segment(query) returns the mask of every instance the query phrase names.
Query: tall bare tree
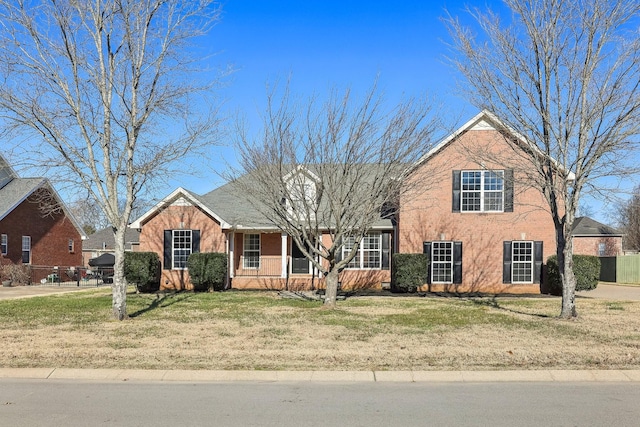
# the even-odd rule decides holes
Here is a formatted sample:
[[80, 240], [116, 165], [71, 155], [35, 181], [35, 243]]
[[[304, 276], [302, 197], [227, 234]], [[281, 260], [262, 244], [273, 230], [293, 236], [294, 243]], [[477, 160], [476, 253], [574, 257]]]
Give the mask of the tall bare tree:
[[556, 231], [558, 262], [563, 285], [561, 317], [568, 318], [576, 316], [572, 247], [571, 231], [579, 202], [586, 191], [605, 191], [604, 182], [607, 177], [627, 178], [638, 169], [638, 159], [634, 156], [640, 127], [640, 35], [638, 28], [640, 2], [625, 0], [504, 0], [512, 15], [505, 20], [497, 13], [478, 9], [467, 9], [480, 31], [480, 35], [451, 15], [445, 20], [453, 40], [451, 61], [465, 79], [463, 89], [475, 105], [492, 111], [532, 144], [528, 156], [534, 165], [535, 185], [542, 190], [547, 200]]
[[26, 135], [21, 144], [33, 141], [25, 150], [32, 160], [51, 168], [56, 175], [81, 188], [101, 207], [115, 235], [115, 268], [113, 290], [113, 316], [118, 319], [126, 318], [126, 288], [123, 274], [124, 234], [137, 199], [143, 190], [158, 178], [167, 175], [175, 161], [210, 141], [216, 126], [216, 116], [198, 96], [210, 94], [213, 79], [203, 82], [192, 73], [199, 71], [197, 54], [190, 44], [198, 37], [204, 35], [218, 18], [220, 10], [213, 1], [143, 0], [13, 0], [0, 2], [0, 74], [3, 80], [0, 90], [0, 112], [10, 136]]
[[[240, 167], [231, 178], [257, 209], [276, 226], [289, 235], [305, 256], [324, 277], [326, 286], [325, 305], [333, 307], [336, 303], [339, 274], [357, 254], [362, 239], [377, 221], [394, 216], [400, 192], [408, 190], [404, 178], [407, 168], [429, 149], [437, 124], [426, 101], [408, 100], [390, 109], [385, 109], [382, 98], [374, 87], [360, 100], [347, 91], [343, 94], [334, 89], [324, 103], [315, 99], [294, 103], [287, 90], [279, 102], [273, 92], [269, 97], [262, 136], [254, 141], [241, 131], [237, 147]], [[342, 256], [342, 246], [348, 240], [350, 250]]]
[[623, 248], [629, 250], [640, 251], [640, 186], [636, 186], [631, 197], [627, 200], [619, 204], [617, 214], [619, 227], [624, 231], [623, 242]]

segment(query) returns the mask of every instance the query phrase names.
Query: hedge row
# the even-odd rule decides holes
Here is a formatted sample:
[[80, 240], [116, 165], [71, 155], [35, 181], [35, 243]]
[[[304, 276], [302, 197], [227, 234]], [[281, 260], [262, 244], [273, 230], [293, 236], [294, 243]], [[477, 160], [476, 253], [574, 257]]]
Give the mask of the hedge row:
[[[187, 263], [192, 284], [195, 291], [217, 290], [223, 290], [227, 271], [227, 256], [223, 253], [192, 253], [189, 257]], [[124, 272], [127, 282], [136, 286], [138, 292], [154, 292], [159, 290], [161, 270], [160, 260], [156, 252], [125, 252], [124, 263]]]

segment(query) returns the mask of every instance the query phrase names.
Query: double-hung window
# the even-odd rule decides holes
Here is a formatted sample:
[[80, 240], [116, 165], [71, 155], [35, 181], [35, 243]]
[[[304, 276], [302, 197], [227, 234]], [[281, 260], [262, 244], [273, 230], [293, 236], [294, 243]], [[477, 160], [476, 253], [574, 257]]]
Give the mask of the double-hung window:
[[260, 234], [244, 234], [243, 255], [243, 269], [260, 269]]
[[504, 241], [503, 258], [503, 283], [508, 284], [529, 284], [540, 283], [542, 276], [543, 254], [543, 241], [517, 241]]
[[29, 236], [22, 236], [22, 262], [26, 264], [31, 262], [31, 237]]
[[462, 212], [502, 212], [504, 209], [504, 171], [494, 171], [485, 170], [481, 171], [461, 171], [461, 184], [460, 193], [461, 201], [460, 206]]
[[512, 241], [512, 274], [511, 283], [517, 284], [518, 283], [533, 283], [534, 260], [533, 247], [533, 241]]
[[431, 275], [432, 283], [440, 283], [449, 284], [453, 283], [453, 242], [449, 241], [432, 241], [431, 264]]
[[[348, 269], [381, 269], [382, 265], [382, 256], [383, 252], [382, 243], [382, 233], [370, 233], [365, 235], [360, 243], [356, 256], [351, 260], [347, 266]], [[355, 246], [355, 237], [345, 237], [343, 240], [342, 253], [342, 257], [346, 258]]]
[[189, 256], [192, 252], [192, 230], [173, 230], [172, 243], [172, 258], [173, 262], [172, 269], [186, 269]]
[[1, 234], [0, 237], [0, 254], [3, 255], [7, 255], [8, 251], [8, 235], [6, 234]]

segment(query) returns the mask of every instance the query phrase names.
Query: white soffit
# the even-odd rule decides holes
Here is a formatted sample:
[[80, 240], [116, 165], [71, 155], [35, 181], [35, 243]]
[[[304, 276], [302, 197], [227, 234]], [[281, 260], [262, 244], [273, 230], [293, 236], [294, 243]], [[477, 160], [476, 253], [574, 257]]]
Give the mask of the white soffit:
[[171, 206], [192, 206], [193, 204], [188, 200], [184, 197], [180, 197], [178, 198], [169, 205]]
[[495, 130], [495, 127], [485, 120], [481, 119], [470, 128], [468, 129], [471, 131]]

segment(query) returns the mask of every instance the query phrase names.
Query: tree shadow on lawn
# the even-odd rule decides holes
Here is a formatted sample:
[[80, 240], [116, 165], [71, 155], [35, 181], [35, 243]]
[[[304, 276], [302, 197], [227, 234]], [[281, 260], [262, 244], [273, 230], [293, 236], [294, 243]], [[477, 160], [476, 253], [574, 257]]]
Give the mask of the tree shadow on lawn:
[[500, 310], [516, 314], [521, 314], [541, 318], [551, 318], [556, 317], [545, 314], [536, 314], [504, 306], [500, 304], [500, 299], [539, 299], [558, 298], [555, 296], [544, 294], [523, 294], [509, 293], [493, 294], [478, 292], [422, 292], [408, 293], [385, 291], [371, 291], [369, 292], [354, 292], [348, 297], [359, 296], [409, 297], [441, 299], [451, 299], [471, 301], [475, 305], [491, 307]]
[[146, 313], [162, 307], [168, 307], [176, 303], [184, 301], [192, 297], [195, 294], [192, 292], [188, 292], [176, 291], [178, 292], [162, 293], [156, 293], [154, 298], [147, 307], [141, 309], [133, 313], [129, 314], [129, 318], [133, 318], [141, 316]]

